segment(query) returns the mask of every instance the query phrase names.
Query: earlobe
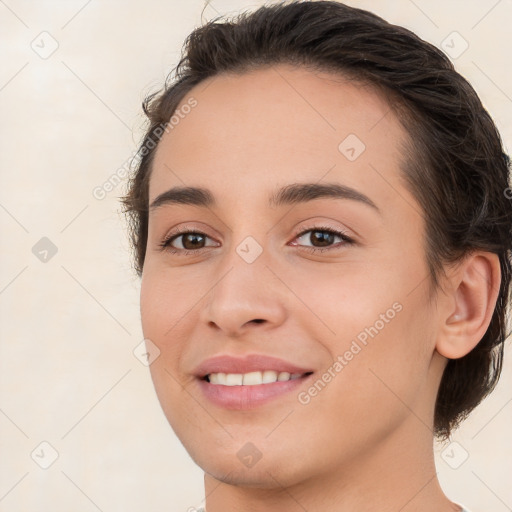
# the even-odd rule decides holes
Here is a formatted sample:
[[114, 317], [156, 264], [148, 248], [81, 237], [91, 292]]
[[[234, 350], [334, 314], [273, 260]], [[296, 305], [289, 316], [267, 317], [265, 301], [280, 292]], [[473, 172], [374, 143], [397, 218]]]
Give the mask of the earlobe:
[[499, 258], [496, 254], [487, 252], [476, 252], [467, 257], [450, 277], [451, 291], [449, 298], [445, 303], [445, 311], [442, 311], [442, 322], [436, 346], [436, 350], [445, 357], [451, 359], [457, 359], [466, 355], [477, 345], [484, 335], [491, 321], [500, 288], [501, 274]]

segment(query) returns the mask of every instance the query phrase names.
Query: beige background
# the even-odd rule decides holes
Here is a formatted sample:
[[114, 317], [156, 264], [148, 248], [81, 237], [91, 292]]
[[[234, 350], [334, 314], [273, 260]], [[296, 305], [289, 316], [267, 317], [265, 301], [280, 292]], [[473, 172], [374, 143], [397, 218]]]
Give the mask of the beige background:
[[[131, 352], [142, 341], [138, 305], [138, 280], [131, 271], [129, 249], [118, 201], [124, 187], [120, 184], [99, 200], [92, 193], [114, 175], [122, 175], [141, 135], [142, 118], [140, 104], [143, 96], [159, 87], [178, 58], [183, 38], [201, 21], [202, 1], [0, 0], [2, 63], [0, 68], [1, 154], [0, 220], [3, 259], [0, 269], [1, 338], [0, 369], [0, 512], [37, 511], [186, 511], [200, 505], [203, 497], [202, 471], [194, 465], [166, 422], [154, 393], [147, 368]], [[354, 0], [347, 3], [372, 10], [389, 20], [406, 26], [440, 47], [444, 39], [459, 52], [468, 42], [469, 48], [454, 60], [458, 69], [472, 82], [499, 126], [509, 153], [512, 149], [512, 81], [510, 64], [512, 1], [389, 0], [379, 1]], [[436, 448], [439, 477], [446, 492], [453, 500], [463, 502], [475, 512], [504, 512], [512, 510], [512, 440], [512, 364], [510, 348], [502, 380], [493, 395], [479, 407], [454, 438], [459, 444]], [[204, 20], [263, 2], [213, 0], [203, 11]], [[59, 456], [46, 470], [39, 466], [51, 463], [54, 449]], [[39, 241], [46, 236], [58, 251], [53, 255], [48, 240]]]

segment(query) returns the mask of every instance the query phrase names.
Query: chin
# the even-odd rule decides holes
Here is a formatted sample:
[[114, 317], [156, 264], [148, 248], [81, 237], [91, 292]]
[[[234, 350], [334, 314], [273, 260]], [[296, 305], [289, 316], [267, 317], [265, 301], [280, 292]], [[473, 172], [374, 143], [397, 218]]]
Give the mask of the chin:
[[[193, 460], [205, 473], [217, 480], [227, 484], [249, 488], [272, 489], [283, 486], [292, 486], [311, 477], [310, 469], [306, 460], [299, 457], [294, 461], [293, 453], [287, 455], [277, 447], [270, 447], [261, 450], [259, 454], [250, 446], [250, 442], [239, 442], [235, 441], [230, 445], [225, 445], [221, 448], [212, 449], [212, 443], [207, 443], [203, 446], [198, 443], [193, 443], [193, 448], [185, 447]], [[252, 453], [256, 456], [251, 460], [248, 454]]]

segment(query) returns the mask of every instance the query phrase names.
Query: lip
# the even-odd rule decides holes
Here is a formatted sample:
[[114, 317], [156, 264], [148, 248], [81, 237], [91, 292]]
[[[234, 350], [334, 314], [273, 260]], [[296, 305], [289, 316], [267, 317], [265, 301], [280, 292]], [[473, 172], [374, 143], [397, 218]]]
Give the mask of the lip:
[[[279, 358], [258, 354], [251, 354], [241, 358], [228, 355], [220, 355], [207, 359], [196, 368], [194, 372], [199, 386], [204, 396], [215, 405], [230, 410], [249, 410], [265, 404], [277, 398], [296, 390], [314, 375], [313, 370], [299, 366]], [[239, 385], [235, 386], [212, 384], [205, 379], [206, 375], [213, 373], [236, 373], [240, 374], [266, 370], [272, 370], [278, 372], [287, 372], [291, 374], [302, 374], [302, 377], [292, 380], [248, 386]]]
[[232, 386], [212, 384], [206, 380], [200, 379], [196, 380], [204, 396], [211, 402], [219, 407], [230, 410], [249, 410], [254, 409], [280, 397], [285, 399], [285, 395], [298, 390], [298, 388], [310, 382], [315, 373], [312, 373], [296, 379], [287, 381], [281, 381], [258, 385], [247, 386], [241, 385]]
[[278, 372], [298, 373], [302, 374], [306, 373], [313, 372], [313, 369], [303, 368], [284, 360], [270, 356], [259, 354], [251, 354], [244, 357], [238, 357], [227, 355], [219, 355], [208, 359], [204, 361], [194, 370], [194, 374], [197, 378], [202, 379], [207, 375], [213, 373], [234, 373], [241, 374], [256, 371], [272, 370]]

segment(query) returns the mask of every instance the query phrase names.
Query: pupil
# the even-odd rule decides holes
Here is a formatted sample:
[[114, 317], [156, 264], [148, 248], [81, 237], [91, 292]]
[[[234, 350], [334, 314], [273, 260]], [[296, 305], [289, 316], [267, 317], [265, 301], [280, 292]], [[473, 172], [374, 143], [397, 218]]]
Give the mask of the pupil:
[[324, 231], [314, 231], [311, 236], [311, 240], [313, 243], [316, 242], [320, 243], [320, 246], [327, 246], [333, 243], [334, 235], [331, 233]]
[[204, 238], [202, 235], [198, 234], [188, 234], [184, 237], [183, 244], [184, 248], [187, 249], [193, 249], [198, 247], [201, 243], [202, 242], [204, 242]]

